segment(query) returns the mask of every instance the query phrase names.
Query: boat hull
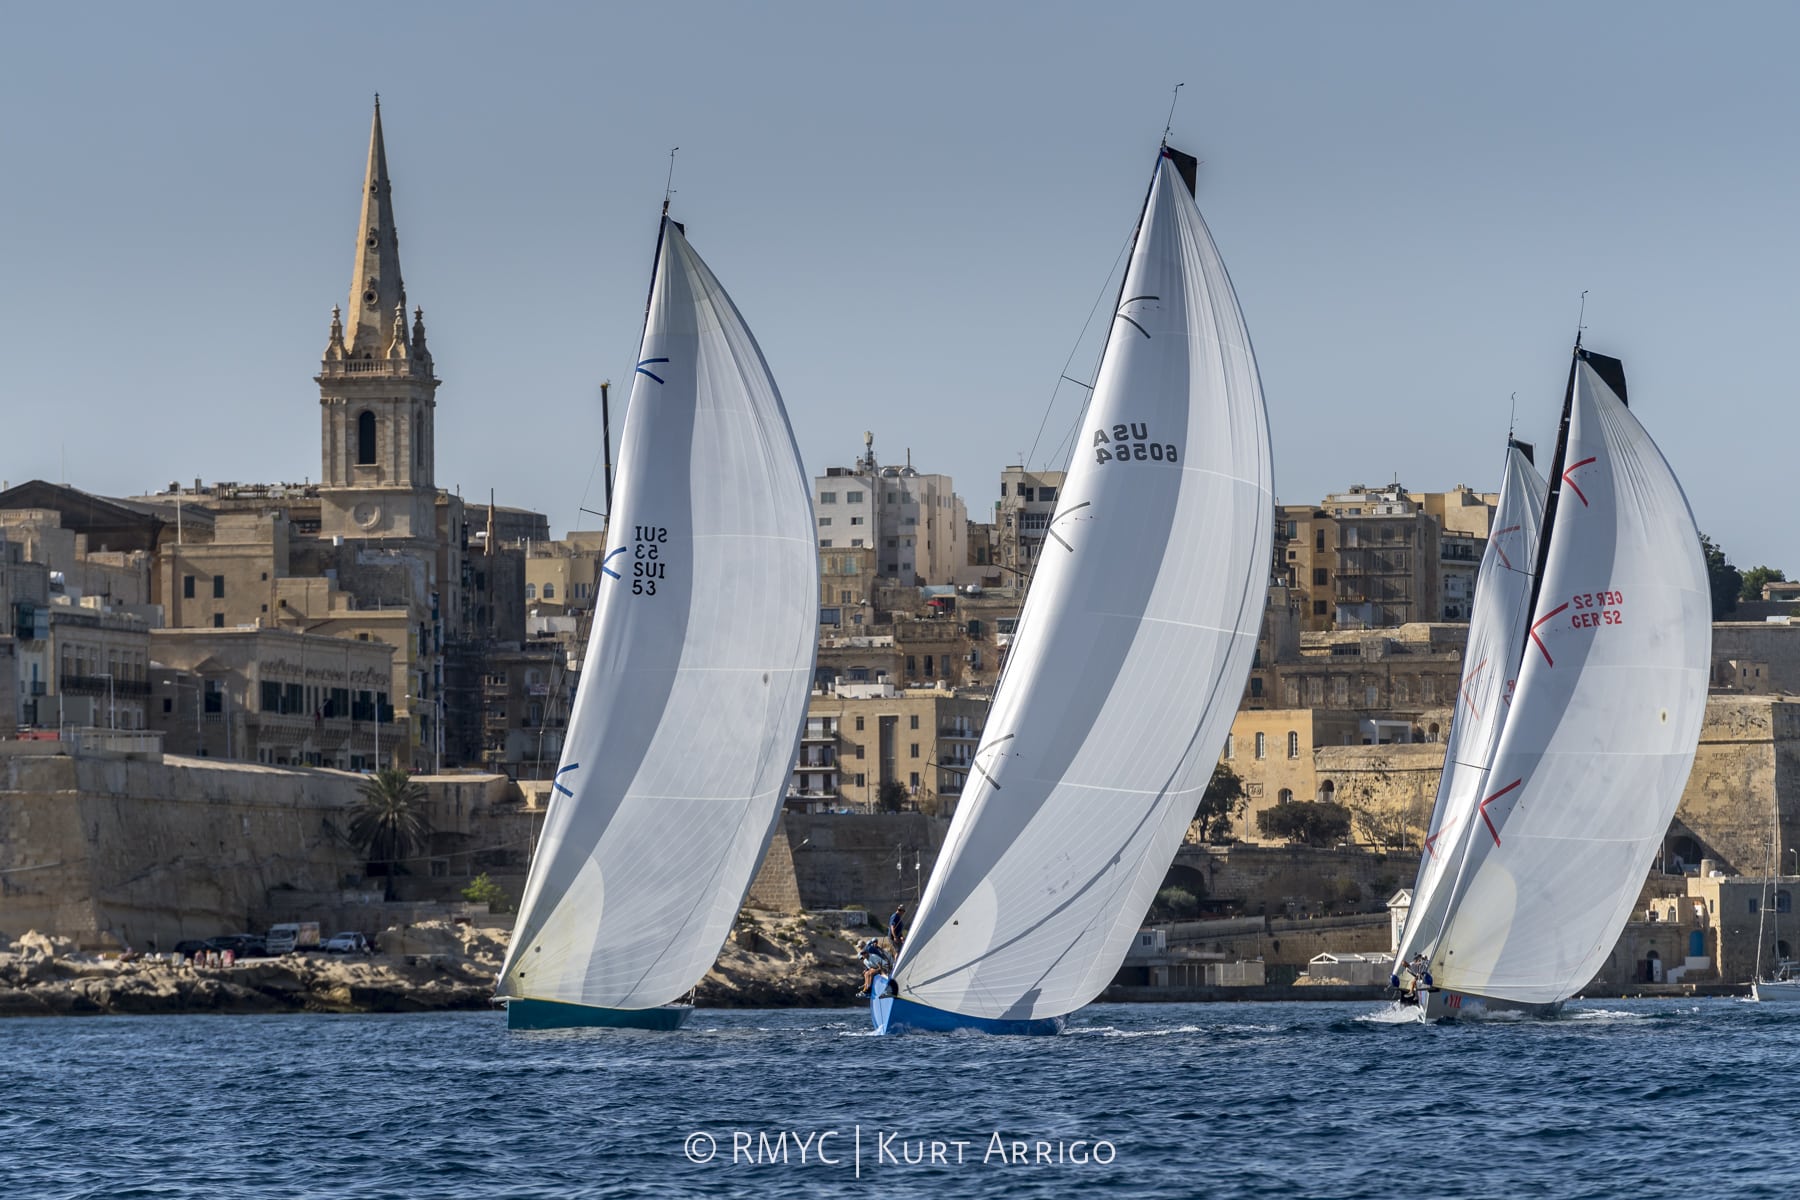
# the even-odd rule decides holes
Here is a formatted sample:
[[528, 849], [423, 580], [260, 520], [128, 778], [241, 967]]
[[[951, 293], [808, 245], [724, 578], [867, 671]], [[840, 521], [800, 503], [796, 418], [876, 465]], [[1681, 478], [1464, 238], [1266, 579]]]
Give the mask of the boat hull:
[[1480, 1019], [1504, 1014], [1532, 1017], [1546, 1017], [1554, 1015], [1562, 1009], [1562, 1002], [1546, 1003], [1526, 1003], [1439, 988], [1426, 992], [1423, 1019], [1428, 1022], [1451, 1021], [1462, 1019]]
[[910, 1032], [948, 1032], [971, 1031], [1004, 1036], [1053, 1036], [1061, 1033], [1066, 1025], [1066, 1016], [1019, 1019], [1005, 1019], [974, 1017], [885, 994], [888, 982], [886, 976], [876, 976], [871, 1003], [871, 1018], [876, 1033], [882, 1035]]
[[1800, 1004], [1800, 978], [1773, 981], [1758, 981], [1752, 984], [1752, 994], [1759, 1003]]
[[507, 1028], [517, 1030], [535, 1030], [577, 1028], [620, 1028], [663, 1031], [672, 1031], [681, 1027], [693, 1011], [692, 1005], [668, 1005], [644, 1009], [620, 1009], [533, 999], [519, 998], [507, 1001]]

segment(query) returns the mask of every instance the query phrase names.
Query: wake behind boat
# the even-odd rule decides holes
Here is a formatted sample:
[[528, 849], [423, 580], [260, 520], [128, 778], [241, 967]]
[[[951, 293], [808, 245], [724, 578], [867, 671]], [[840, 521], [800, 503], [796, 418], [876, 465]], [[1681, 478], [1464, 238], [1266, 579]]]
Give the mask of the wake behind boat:
[[1194, 814], [1245, 686], [1265, 599], [1272, 538], [1273, 497], [1268, 428], [1253, 354], [1230, 281], [1194, 201], [1195, 159], [1164, 147], [1159, 152], [1095, 388], [972, 768], [970, 788], [959, 805], [895, 971], [897, 999], [876, 990], [871, 1015], [878, 1031], [972, 1029], [995, 1033], [1050, 1034], [1112, 980]]
[[513, 1029], [596, 1026], [673, 1029], [691, 1010], [677, 1003], [714, 963], [772, 833], [803, 723], [814, 659], [819, 577], [809, 487], [776, 385], [743, 318], [678, 226], [665, 215], [659, 237], [649, 309], [623, 437], [594, 623], [547, 819], [535, 854], [498, 990]]

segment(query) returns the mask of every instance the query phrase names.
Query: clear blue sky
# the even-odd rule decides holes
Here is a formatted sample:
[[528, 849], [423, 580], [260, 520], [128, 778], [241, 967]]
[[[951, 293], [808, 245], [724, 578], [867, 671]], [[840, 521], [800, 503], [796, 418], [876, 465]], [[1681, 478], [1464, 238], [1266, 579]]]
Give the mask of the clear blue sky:
[[[869, 428], [881, 456], [952, 474], [975, 516], [993, 503], [999, 469], [1031, 447], [1061, 371], [1135, 218], [1174, 82], [1185, 82], [1172, 140], [1204, 158], [1200, 203], [1235, 279], [1262, 366], [1283, 501], [1310, 502], [1354, 482], [1496, 487], [1513, 391], [1521, 436], [1550, 440], [1581, 290], [1588, 289], [1587, 344], [1626, 359], [1634, 405], [1682, 477], [1699, 521], [1741, 567], [1766, 562], [1800, 574], [1800, 535], [1790, 515], [1800, 167], [1793, 68], [1800, 8], [1757, 4], [773, 4], [13, 5], [0, 53], [0, 346], [1, 477], [59, 478], [101, 493], [144, 492], [177, 479], [292, 481], [319, 476], [316, 372], [330, 313], [349, 288], [371, 93], [381, 92], [408, 293], [425, 309], [439, 372], [438, 482], [547, 512], [559, 532], [599, 502], [597, 380], [629, 381], [669, 147], [680, 145], [674, 209], [759, 334], [813, 472], [851, 460]], [[1038, 461], [1075, 421], [1081, 391], [1061, 386]], [[1091, 331], [1069, 372], [1087, 378], [1099, 345]]]

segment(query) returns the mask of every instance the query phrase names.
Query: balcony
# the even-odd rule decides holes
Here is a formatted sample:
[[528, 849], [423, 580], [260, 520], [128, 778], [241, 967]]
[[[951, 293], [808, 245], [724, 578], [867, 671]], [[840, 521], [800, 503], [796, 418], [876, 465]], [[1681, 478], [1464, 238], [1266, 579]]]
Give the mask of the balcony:
[[151, 684], [146, 680], [135, 680], [109, 677], [105, 675], [63, 675], [59, 681], [60, 690], [68, 694], [82, 694], [105, 695], [110, 691], [116, 697], [148, 697], [151, 692]]
[[802, 755], [797, 761], [794, 768], [796, 771], [807, 770], [834, 769], [839, 764], [835, 755], [826, 754], [811, 756]]
[[835, 742], [837, 738], [837, 732], [835, 728], [823, 729], [808, 726], [803, 733], [801, 739], [802, 743], [828, 743]]
[[938, 732], [940, 738], [955, 740], [979, 741], [983, 731], [979, 728], [965, 729], [954, 726], [941, 726]]

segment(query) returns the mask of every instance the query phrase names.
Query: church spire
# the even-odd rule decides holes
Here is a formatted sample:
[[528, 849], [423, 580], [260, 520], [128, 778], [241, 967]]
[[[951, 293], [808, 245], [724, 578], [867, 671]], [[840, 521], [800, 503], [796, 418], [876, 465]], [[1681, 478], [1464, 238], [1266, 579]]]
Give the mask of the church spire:
[[361, 226], [350, 293], [346, 337], [350, 358], [383, 357], [397, 337], [405, 342], [404, 317], [396, 321], [395, 312], [404, 313], [405, 292], [400, 265], [378, 95], [376, 95], [363, 197]]

